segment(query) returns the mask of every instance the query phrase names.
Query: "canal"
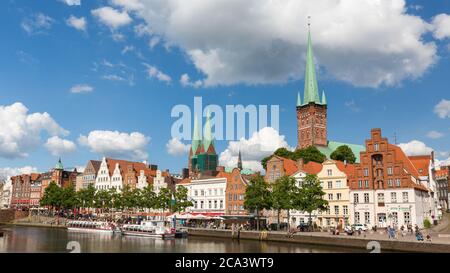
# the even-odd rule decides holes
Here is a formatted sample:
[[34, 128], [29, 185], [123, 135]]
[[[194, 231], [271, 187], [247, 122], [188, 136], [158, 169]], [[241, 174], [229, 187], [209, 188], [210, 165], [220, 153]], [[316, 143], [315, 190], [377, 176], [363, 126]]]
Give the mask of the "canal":
[[174, 239], [166, 240], [151, 238], [135, 237], [123, 236], [119, 234], [110, 235], [93, 233], [70, 232], [64, 229], [51, 228], [14, 226], [0, 226], [0, 230], [4, 230], [4, 236], [0, 238], [0, 252], [29, 253], [54, 253], [71, 252], [71, 250], [67, 249], [69, 242], [78, 242], [72, 244], [80, 245], [80, 252], [85, 253], [189, 253], [299, 253], [362, 252], [369, 252], [365, 249], [358, 249], [305, 245], [292, 243], [264, 242], [249, 240], [235, 240], [205, 237], [192, 237], [181, 239]]

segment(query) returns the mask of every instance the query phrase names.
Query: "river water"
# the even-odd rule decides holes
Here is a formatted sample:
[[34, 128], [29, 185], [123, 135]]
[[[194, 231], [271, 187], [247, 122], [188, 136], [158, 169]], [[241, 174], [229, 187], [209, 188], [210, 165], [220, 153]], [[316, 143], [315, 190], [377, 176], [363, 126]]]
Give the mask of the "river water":
[[264, 242], [249, 240], [235, 240], [206, 237], [192, 237], [181, 239], [173, 239], [165, 240], [153, 238], [123, 236], [119, 234], [110, 235], [93, 233], [70, 232], [64, 229], [32, 227], [10, 226], [0, 226], [0, 230], [5, 231], [3, 237], [0, 237], [0, 252], [17, 252], [21, 253], [36, 252], [52, 253], [71, 252], [72, 248], [68, 248], [69, 242], [77, 242], [69, 244], [79, 245], [81, 253], [136, 253], [140, 252], [147, 253], [261, 253], [292, 253], [353, 252], [369, 252], [365, 249], [356, 249], [305, 245], [292, 243]]

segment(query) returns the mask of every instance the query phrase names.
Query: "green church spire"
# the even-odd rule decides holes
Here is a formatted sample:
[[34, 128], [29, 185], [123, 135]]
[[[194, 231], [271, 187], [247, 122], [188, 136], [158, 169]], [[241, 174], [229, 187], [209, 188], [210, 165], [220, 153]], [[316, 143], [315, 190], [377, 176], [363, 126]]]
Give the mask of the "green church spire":
[[194, 128], [193, 132], [192, 143], [191, 148], [194, 155], [197, 149], [201, 143], [201, 139], [200, 132], [198, 124], [198, 120], [197, 115], [194, 119]]
[[206, 153], [210, 145], [213, 145], [212, 131], [211, 128], [211, 116], [209, 111], [208, 110], [206, 118], [203, 144], [204, 146], [204, 150]]
[[301, 106], [301, 101], [300, 92], [298, 92], [297, 101], [297, 106]]
[[323, 90], [322, 95], [322, 105], [326, 105], [327, 103], [325, 93]]
[[304, 104], [307, 104], [311, 102], [315, 103], [320, 104], [320, 101], [317, 82], [316, 77], [313, 52], [310, 31], [308, 31], [307, 57], [306, 63], [305, 74], [304, 97]]

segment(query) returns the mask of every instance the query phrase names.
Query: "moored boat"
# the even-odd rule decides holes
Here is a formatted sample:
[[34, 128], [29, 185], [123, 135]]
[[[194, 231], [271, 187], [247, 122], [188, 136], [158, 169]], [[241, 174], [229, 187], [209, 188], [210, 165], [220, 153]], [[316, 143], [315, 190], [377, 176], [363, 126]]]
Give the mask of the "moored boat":
[[116, 226], [112, 223], [97, 221], [72, 221], [68, 223], [67, 228], [70, 231], [91, 232], [107, 233], [111, 233], [112, 234], [115, 230], [116, 232]]
[[140, 224], [126, 224], [122, 226], [122, 235], [135, 236], [150, 237], [166, 239], [175, 238], [175, 230], [165, 227], [165, 221], [158, 221], [152, 220], [154, 221], [144, 221]]

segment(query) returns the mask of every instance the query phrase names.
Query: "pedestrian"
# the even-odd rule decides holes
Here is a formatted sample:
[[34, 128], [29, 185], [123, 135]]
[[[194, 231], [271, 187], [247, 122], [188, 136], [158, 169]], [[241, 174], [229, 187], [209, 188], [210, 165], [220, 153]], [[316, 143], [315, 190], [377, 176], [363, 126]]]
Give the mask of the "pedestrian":
[[392, 238], [391, 237], [391, 228], [389, 225], [387, 228], [388, 239]]
[[431, 237], [431, 235], [429, 234], [427, 234], [426, 239], [426, 241], [431, 243], [432, 242]]

